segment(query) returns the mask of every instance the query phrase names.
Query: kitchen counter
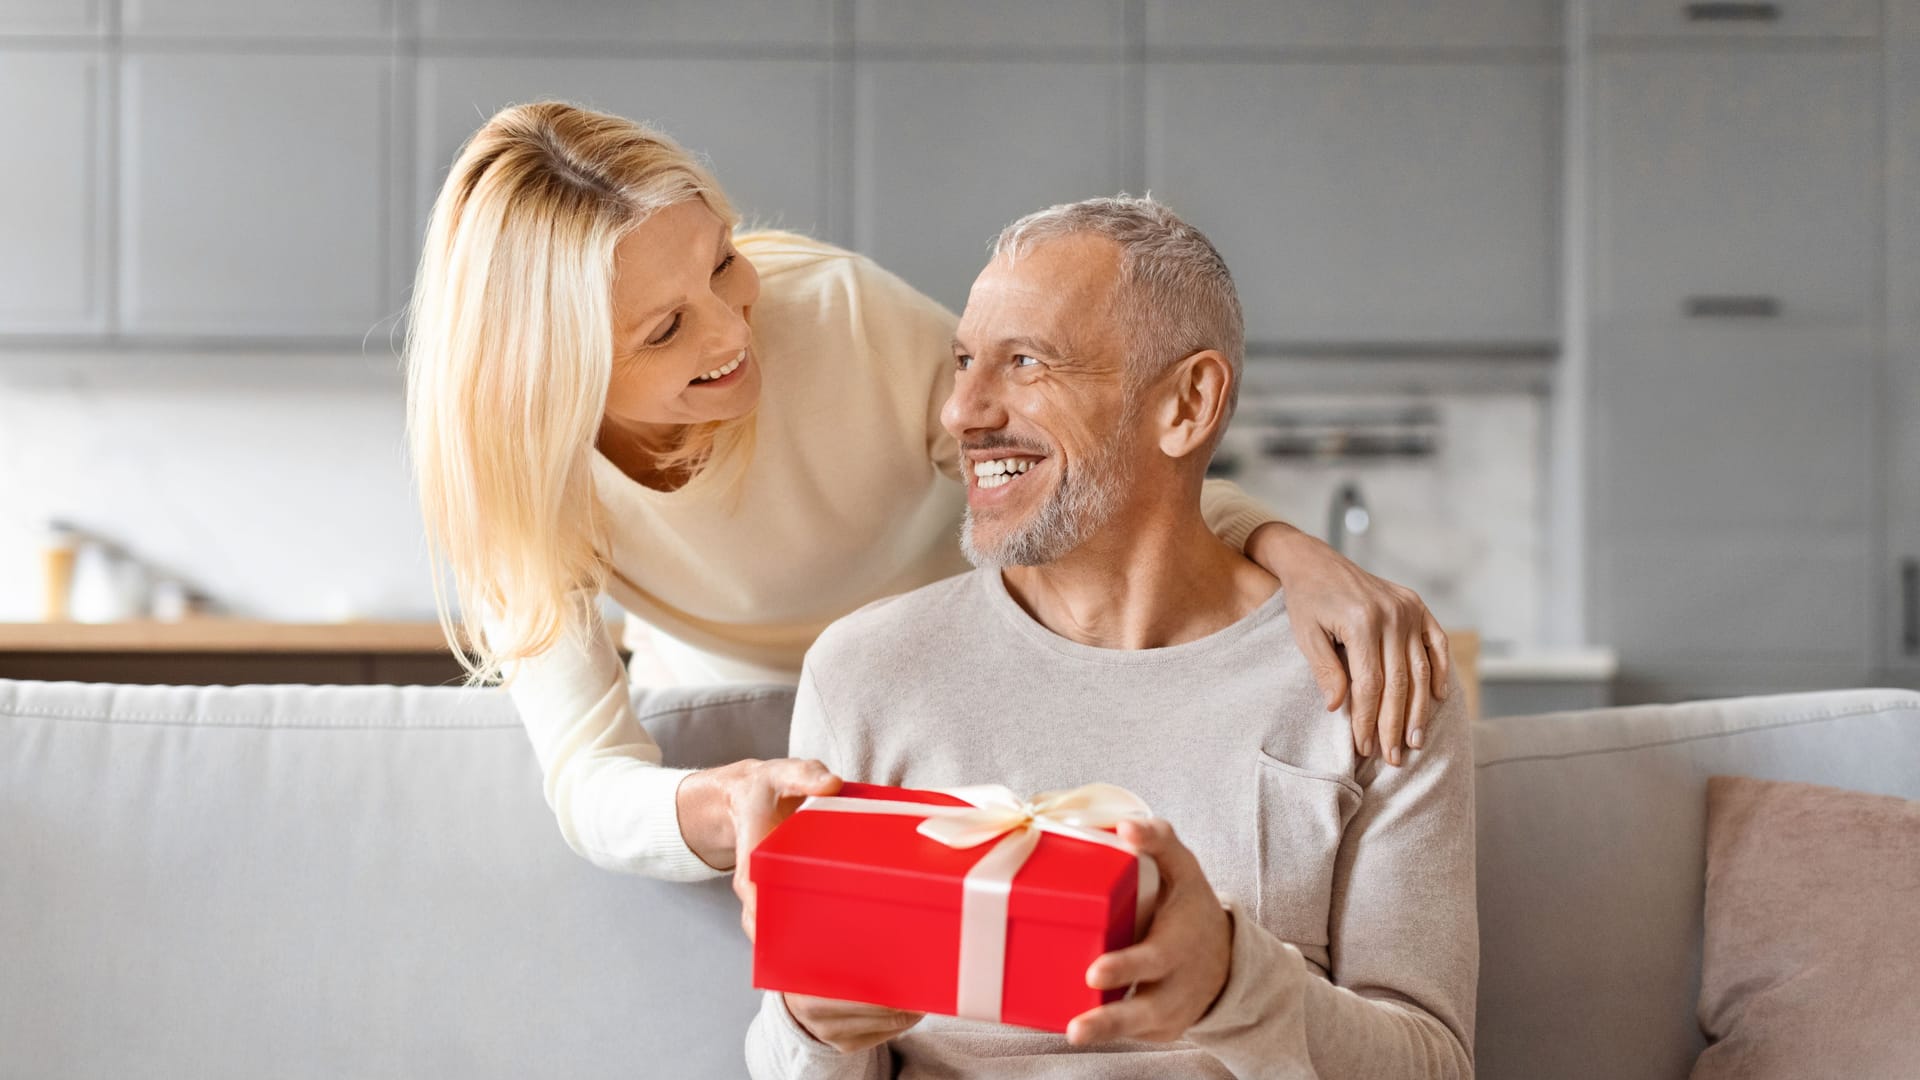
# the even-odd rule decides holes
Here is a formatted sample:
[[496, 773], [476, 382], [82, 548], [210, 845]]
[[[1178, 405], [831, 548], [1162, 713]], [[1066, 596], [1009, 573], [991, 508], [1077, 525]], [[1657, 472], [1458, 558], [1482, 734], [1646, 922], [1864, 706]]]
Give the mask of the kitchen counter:
[[1574, 711], [1606, 707], [1613, 703], [1613, 684], [1619, 665], [1616, 652], [1603, 648], [1531, 649], [1483, 651], [1478, 658], [1482, 718]]
[[0, 678], [205, 685], [259, 683], [440, 685], [460, 682], [466, 675], [435, 622], [362, 620], [327, 623], [293, 623], [208, 616], [169, 622], [146, 620], [93, 624], [72, 622], [0, 623]]

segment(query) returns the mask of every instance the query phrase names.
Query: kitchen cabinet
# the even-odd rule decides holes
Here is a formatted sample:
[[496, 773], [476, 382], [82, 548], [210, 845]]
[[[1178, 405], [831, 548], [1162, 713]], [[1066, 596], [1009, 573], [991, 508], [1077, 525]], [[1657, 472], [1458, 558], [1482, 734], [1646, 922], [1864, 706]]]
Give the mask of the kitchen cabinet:
[[1878, 33], [1881, 19], [1880, 0], [1777, 0], [1773, 2], [1694, 2], [1690, 0], [1597, 0], [1587, 5], [1590, 31], [1597, 36], [1631, 36], [1687, 38], [1737, 37], [1741, 38], [1872, 37]]
[[1146, 36], [1149, 46], [1227, 48], [1337, 48], [1560, 47], [1560, 0], [1368, 0], [1364, 4], [1346, 0], [1146, 0]]
[[973, 0], [961, 5], [948, 0], [857, 0], [853, 25], [855, 38], [860, 45], [951, 47], [1098, 47], [1117, 51], [1125, 46], [1125, 0], [1055, 0], [1039, 5], [1026, 0]]
[[122, 72], [119, 316], [121, 331], [134, 335], [337, 337], [357, 340], [397, 306], [385, 285], [390, 62], [385, 58], [333, 55], [216, 55], [164, 52], [127, 55]]
[[0, 333], [85, 333], [104, 329], [107, 249], [104, 232], [105, 156], [103, 142], [106, 61], [104, 55], [88, 52], [4, 51], [0, 53], [0, 100], [32, 104], [9, 110], [7, 138], [0, 145], [0, 247]]
[[1886, 79], [1888, 162], [1884, 196], [1887, 213], [1888, 304], [1887, 375], [1882, 396], [1885, 463], [1880, 473], [1886, 529], [1883, 558], [1874, 575], [1875, 594], [1886, 598], [1877, 634], [1882, 673], [1880, 681], [1920, 687], [1920, 200], [1914, 197], [1920, 189], [1920, 0], [1895, 0], [1888, 22], [1887, 75]]
[[1252, 342], [1547, 342], [1557, 335], [1557, 256], [1560, 84], [1558, 65], [1437, 62], [1148, 64], [1146, 186], [1209, 234], [1234, 270]]
[[837, 230], [831, 63], [823, 61], [745, 60], [651, 60], [433, 57], [420, 60], [419, 119], [415, 237], [423, 235], [427, 215], [460, 145], [496, 110], [512, 103], [558, 98], [656, 124], [684, 145], [707, 156], [723, 188], [748, 220], [832, 238]]
[[1877, 208], [1879, 121], [1876, 56], [1864, 51], [1781, 52], [1725, 51], [1610, 52], [1594, 61], [1595, 318], [1609, 324], [1678, 326], [1728, 320], [1689, 314], [1689, 304], [1724, 303], [1773, 305], [1773, 323], [1859, 325], [1876, 312], [1879, 267], [1869, 253], [1877, 247], [1881, 220]]
[[986, 262], [988, 245], [1002, 227], [1026, 213], [1051, 204], [1116, 193], [1126, 186], [1124, 157], [1125, 91], [1119, 63], [923, 62], [886, 61], [862, 64], [857, 83], [854, 239], [858, 248], [956, 312], [963, 308], [971, 283]]
[[[1585, 395], [1589, 637], [1618, 647], [1628, 701], [1860, 684], [1871, 676], [1876, 636], [1881, 440], [1875, 412], [1883, 376], [1879, 59], [1871, 42], [1811, 48], [1712, 42], [1700, 46], [1601, 42], [1590, 55], [1582, 101], [1590, 198], [1574, 227], [1585, 236], [1587, 293], [1577, 298], [1587, 362], [1566, 392]], [[1621, 15], [1624, 6], [1591, 6], [1596, 23]]]
[[307, 37], [363, 37], [378, 40], [392, 32], [395, 0], [327, 0], [321, 4], [308, 0], [122, 0], [121, 30], [128, 35], [170, 35], [216, 37], [238, 36]]
[[516, 44], [557, 41], [649, 45], [702, 44], [831, 45], [834, 31], [833, 0], [784, 0], [779, 4], [754, 0], [650, 0], [645, 4], [622, 0], [444, 0], [419, 0], [419, 31], [425, 41], [484, 39]]
[[[9, 0], [0, 10], [0, 34], [87, 34], [104, 30], [106, 0]], [[0, 57], [11, 60], [11, 55], [0, 53]]]

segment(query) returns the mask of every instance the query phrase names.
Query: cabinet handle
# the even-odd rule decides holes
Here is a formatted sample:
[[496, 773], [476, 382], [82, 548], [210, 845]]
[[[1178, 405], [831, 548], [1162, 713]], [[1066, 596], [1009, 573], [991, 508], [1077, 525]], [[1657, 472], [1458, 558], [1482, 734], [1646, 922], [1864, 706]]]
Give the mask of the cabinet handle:
[[1907, 557], [1901, 560], [1902, 601], [1902, 645], [1904, 654], [1910, 656], [1920, 656], [1920, 558]]
[[1773, 22], [1778, 20], [1781, 14], [1779, 5], [1772, 3], [1718, 2], [1700, 2], [1685, 4], [1686, 19], [1693, 22]]
[[1684, 303], [1685, 314], [1691, 318], [1736, 317], [1752, 317], [1769, 318], [1778, 316], [1781, 304], [1776, 297], [1761, 295], [1699, 295], [1687, 297]]

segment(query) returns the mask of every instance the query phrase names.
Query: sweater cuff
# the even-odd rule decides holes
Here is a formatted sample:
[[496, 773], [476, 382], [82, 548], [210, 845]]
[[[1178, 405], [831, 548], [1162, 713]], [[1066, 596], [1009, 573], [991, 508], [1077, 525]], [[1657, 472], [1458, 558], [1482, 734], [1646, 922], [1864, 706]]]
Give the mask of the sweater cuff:
[[764, 1074], [790, 1076], [819, 1071], [837, 1071], [837, 1069], [819, 1070], [812, 1067], [825, 1063], [840, 1064], [845, 1056], [835, 1048], [819, 1040], [804, 1028], [791, 1013], [781, 991], [764, 992], [762, 1008], [748, 1035], [748, 1054], [750, 1065], [760, 1062], [777, 1063], [773, 1068], [750, 1070], [757, 1076]]
[[697, 770], [649, 767], [648, 772], [657, 774], [640, 787], [635, 808], [641, 851], [648, 853], [652, 864], [645, 872], [654, 877], [674, 881], [697, 881], [723, 876], [732, 871], [711, 867], [687, 845], [678, 820], [677, 790], [683, 780]]
[[1233, 931], [1227, 983], [1211, 1009], [1187, 1033], [1187, 1039], [1231, 1063], [1238, 1055], [1235, 1051], [1257, 1041], [1265, 1055], [1282, 1046], [1295, 1052], [1282, 1055], [1291, 1062], [1308, 1062], [1305, 1027], [1306, 962], [1297, 948], [1277, 938], [1246, 916], [1234, 902], [1225, 905]]
[[1256, 507], [1238, 511], [1223, 520], [1215, 533], [1218, 538], [1236, 551], [1246, 554], [1247, 545], [1253, 532], [1261, 526], [1270, 522], [1280, 520], [1262, 508]]

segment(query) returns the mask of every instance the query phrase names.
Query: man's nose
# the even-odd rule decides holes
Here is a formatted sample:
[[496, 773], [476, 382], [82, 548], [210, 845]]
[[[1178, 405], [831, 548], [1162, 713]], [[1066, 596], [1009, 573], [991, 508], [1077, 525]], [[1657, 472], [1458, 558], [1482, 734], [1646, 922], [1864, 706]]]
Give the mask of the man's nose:
[[1006, 411], [997, 391], [997, 381], [984, 374], [969, 370], [960, 370], [956, 372], [953, 388], [941, 411], [941, 420], [948, 433], [957, 439], [964, 439], [968, 433], [1003, 428], [1006, 424]]

